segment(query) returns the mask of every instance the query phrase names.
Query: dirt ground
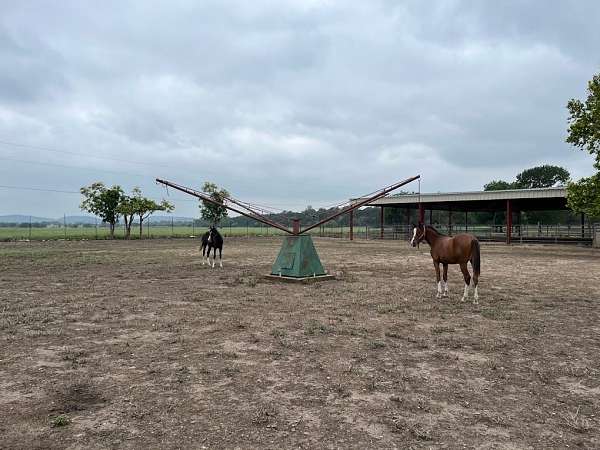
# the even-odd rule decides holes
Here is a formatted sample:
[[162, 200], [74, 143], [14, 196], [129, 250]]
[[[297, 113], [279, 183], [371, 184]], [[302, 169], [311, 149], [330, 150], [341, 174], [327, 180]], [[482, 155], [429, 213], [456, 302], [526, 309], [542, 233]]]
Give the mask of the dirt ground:
[[263, 279], [278, 251], [280, 239], [227, 239], [223, 269], [202, 267], [196, 240], [181, 240], [0, 243], [0, 448], [486, 448], [600, 448], [600, 252], [587, 248], [483, 245], [479, 305], [460, 302], [463, 286], [458, 266], [450, 267], [450, 299], [435, 300], [434, 273], [426, 244], [415, 250], [402, 242], [314, 240], [324, 265], [338, 280], [306, 285], [279, 284]]

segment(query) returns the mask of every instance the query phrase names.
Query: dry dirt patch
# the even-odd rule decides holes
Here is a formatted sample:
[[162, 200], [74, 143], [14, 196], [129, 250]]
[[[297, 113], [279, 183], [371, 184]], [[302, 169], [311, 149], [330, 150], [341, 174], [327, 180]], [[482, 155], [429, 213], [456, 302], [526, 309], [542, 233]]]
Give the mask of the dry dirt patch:
[[[7, 243], [0, 245], [0, 432], [2, 448], [137, 448], [145, 446], [153, 448], [408, 448], [528, 448], [599, 447], [600, 378], [600, 254], [590, 249], [482, 245], [481, 304], [461, 303], [462, 281], [457, 267], [450, 269], [450, 299], [436, 300], [433, 270], [426, 246], [416, 250], [397, 242], [315, 240], [324, 264], [339, 280], [309, 285], [276, 284], [263, 279], [278, 251], [278, 239], [229, 239], [225, 245], [224, 270], [202, 267], [195, 240], [165, 240], [118, 242]], [[63, 426], [54, 426], [59, 415], [69, 418]]]

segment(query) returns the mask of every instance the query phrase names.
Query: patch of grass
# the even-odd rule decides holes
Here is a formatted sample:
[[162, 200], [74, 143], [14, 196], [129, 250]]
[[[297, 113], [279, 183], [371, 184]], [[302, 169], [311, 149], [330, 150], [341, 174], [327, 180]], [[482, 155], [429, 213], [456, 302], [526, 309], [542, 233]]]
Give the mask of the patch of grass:
[[431, 333], [434, 334], [451, 333], [455, 332], [455, 329], [453, 327], [443, 326], [433, 326], [431, 329]]
[[51, 427], [55, 428], [62, 427], [69, 425], [71, 422], [70, 418], [66, 415], [65, 414], [61, 414], [52, 418], [50, 422]]
[[383, 334], [387, 337], [397, 339], [402, 339], [403, 337], [400, 333], [393, 331], [387, 331]]
[[240, 369], [238, 367], [234, 366], [226, 366], [219, 371], [221, 374], [229, 378], [231, 378], [240, 373]]
[[498, 307], [492, 307], [488, 308], [482, 308], [481, 315], [487, 319], [499, 321], [504, 320], [511, 320], [512, 316], [511, 312]]
[[568, 413], [563, 416], [563, 424], [568, 428], [576, 432], [581, 433], [586, 433], [592, 429], [592, 422], [588, 419], [580, 414], [580, 408], [579, 406], [574, 414]]
[[274, 328], [271, 332], [270, 334], [274, 337], [278, 339], [282, 339], [286, 337], [287, 335], [287, 331], [283, 329], [279, 328]]
[[338, 383], [334, 385], [333, 389], [336, 394], [340, 397], [343, 398], [347, 398], [351, 396], [351, 392], [350, 391], [346, 386], [341, 383]]
[[332, 332], [333, 330], [332, 328], [314, 319], [310, 319], [306, 324], [304, 330], [305, 334], [311, 336], [318, 334], [326, 334]]
[[370, 341], [368, 344], [368, 348], [372, 350], [376, 350], [378, 349], [385, 348], [386, 346], [385, 342], [379, 341]]
[[384, 304], [380, 305], [377, 305], [376, 310], [378, 314], [387, 314], [396, 312], [398, 310], [398, 306], [397, 305], [389, 304]]
[[539, 321], [532, 321], [527, 324], [527, 333], [531, 336], [538, 336], [544, 333], [545, 329], [545, 325], [543, 322]]
[[277, 411], [273, 406], [269, 405], [261, 405], [256, 409], [252, 415], [251, 422], [255, 425], [271, 425], [275, 420], [277, 416]]

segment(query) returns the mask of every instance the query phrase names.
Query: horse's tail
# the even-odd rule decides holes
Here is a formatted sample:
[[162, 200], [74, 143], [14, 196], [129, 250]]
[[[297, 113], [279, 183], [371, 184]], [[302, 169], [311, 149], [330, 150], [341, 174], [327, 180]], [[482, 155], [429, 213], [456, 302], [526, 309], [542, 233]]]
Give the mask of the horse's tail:
[[480, 245], [478, 240], [477, 239], [473, 239], [471, 243], [471, 256], [470, 260], [473, 267], [474, 274], [479, 275], [480, 273]]

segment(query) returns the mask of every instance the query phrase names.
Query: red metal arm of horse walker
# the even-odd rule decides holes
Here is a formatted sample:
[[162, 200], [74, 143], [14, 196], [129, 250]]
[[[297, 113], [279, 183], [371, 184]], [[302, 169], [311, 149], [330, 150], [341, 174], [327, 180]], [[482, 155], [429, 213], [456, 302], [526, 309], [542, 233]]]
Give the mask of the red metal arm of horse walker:
[[223, 203], [218, 202], [202, 193], [193, 189], [168, 181], [157, 178], [156, 182], [160, 183], [198, 198], [205, 201], [221, 206], [247, 217], [273, 227], [290, 234], [295, 235], [302, 234], [319, 226], [339, 216], [347, 213], [385, 196], [391, 192], [407, 184], [420, 178], [420, 174], [394, 184], [380, 190], [375, 194], [367, 198], [363, 199], [324, 219], [300, 231], [300, 228], [291, 231], [285, 226], [271, 220], [247, 206], [232, 199], [227, 199], [227, 201], [247, 210], [248, 212], [244, 211]]
[[265, 217], [246, 206], [239, 203], [231, 199], [226, 200], [250, 211], [250, 212], [243, 211], [229, 205], [218, 202], [198, 191], [166, 180], [158, 179], [157, 177], [156, 182], [163, 184], [213, 204], [224, 207], [237, 213], [249, 218], [263, 223], [293, 235], [293, 232], [284, 226]]
[[407, 184], [420, 178], [420, 174], [397, 183], [391, 185], [381, 190], [376, 194], [351, 205], [336, 213], [304, 229], [300, 233], [304, 233], [321, 225], [339, 216], [347, 213], [385, 196], [389, 193]]

